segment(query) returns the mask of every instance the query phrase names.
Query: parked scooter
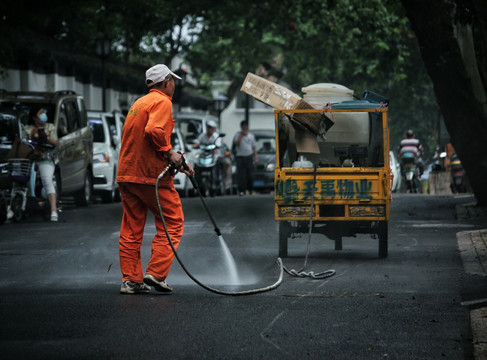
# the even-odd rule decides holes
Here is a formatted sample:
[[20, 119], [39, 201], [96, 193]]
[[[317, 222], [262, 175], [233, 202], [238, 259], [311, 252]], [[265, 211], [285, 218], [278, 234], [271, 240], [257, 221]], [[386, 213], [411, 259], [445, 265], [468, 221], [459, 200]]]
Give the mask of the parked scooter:
[[[222, 157], [220, 149], [216, 144], [212, 143], [207, 145], [201, 144], [195, 154], [195, 178], [199, 186], [201, 194], [204, 196], [211, 196], [220, 195], [224, 192], [222, 179], [221, 162], [221, 157]], [[225, 136], [224, 134], [220, 134], [219, 137]]]
[[412, 153], [406, 151], [401, 159], [403, 175], [405, 179], [406, 188], [408, 193], [418, 193], [422, 191], [421, 187], [419, 170], [416, 163], [416, 156]]
[[457, 154], [455, 153], [451, 155], [450, 160], [451, 178], [451, 182], [450, 186], [453, 193], [462, 193], [466, 192], [466, 179], [465, 172], [463, 168], [462, 164]]
[[[13, 158], [8, 160], [8, 166], [9, 176], [12, 186], [10, 193], [10, 209], [13, 213], [13, 222], [19, 222], [34, 213], [41, 213], [45, 220], [49, 220], [51, 212], [47, 195], [43, 187], [42, 182], [34, 161], [24, 158]], [[53, 149], [53, 145], [47, 144], [40, 145], [31, 140], [23, 140], [23, 142], [33, 148], [37, 147], [43, 150]], [[34, 189], [34, 194], [29, 194], [29, 187], [32, 175], [36, 177]], [[53, 182], [56, 189], [58, 189], [56, 179], [54, 174]], [[60, 211], [59, 206], [57, 211]]]

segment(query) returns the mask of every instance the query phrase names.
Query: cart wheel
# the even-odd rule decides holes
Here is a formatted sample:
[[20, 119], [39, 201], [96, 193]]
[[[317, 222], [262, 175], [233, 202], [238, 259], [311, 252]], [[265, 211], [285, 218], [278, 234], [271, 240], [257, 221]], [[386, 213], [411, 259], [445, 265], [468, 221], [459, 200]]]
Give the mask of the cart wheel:
[[279, 257], [287, 257], [288, 255], [288, 239], [291, 233], [291, 226], [289, 222], [287, 221], [280, 221], [279, 224]]
[[381, 221], [378, 226], [378, 230], [379, 250], [379, 257], [382, 258], [386, 258], [388, 255], [388, 221]]
[[335, 250], [343, 250], [343, 241], [341, 236], [334, 239], [335, 243]]

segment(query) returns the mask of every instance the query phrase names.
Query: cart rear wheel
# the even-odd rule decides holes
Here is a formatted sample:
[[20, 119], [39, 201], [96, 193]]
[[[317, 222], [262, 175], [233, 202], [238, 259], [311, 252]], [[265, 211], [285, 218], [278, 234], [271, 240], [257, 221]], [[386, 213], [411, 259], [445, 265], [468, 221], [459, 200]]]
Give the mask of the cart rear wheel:
[[379, 250], [379, 257], [382, 258], [386, 258], [388, 255], [388, 221], [381, 221], [378, 226], [378, 230]]
[[280, 221], [279, 224], [279, 257], [287, 257], [288, 255], [288, 239], [291, 233], [291, 226], [289, 222], [287, 221]]

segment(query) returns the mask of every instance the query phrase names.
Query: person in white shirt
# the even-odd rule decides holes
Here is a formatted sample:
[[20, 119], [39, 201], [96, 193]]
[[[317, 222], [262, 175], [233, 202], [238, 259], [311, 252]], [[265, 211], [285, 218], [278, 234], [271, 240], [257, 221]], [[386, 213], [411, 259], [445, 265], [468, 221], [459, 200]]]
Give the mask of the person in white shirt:
[[253, 181], [252, 177], [253, 167], [253, 161], [257, 162], [258, 159], [255, 136], [248, 131], [248, 122], [244, 120], [240, 123], [241, 130], [235, 134], [233, 141], [233, 146], [236, 153], [238, 185], [238, 189], [240, 196], [245, 195], [246, 190], [251, 194], [253, 187]]
[[193, 146], [195, 148], [199, 147], [200, 144], [203, 145], [215, 144], [218, 149], [219, 147], [220, 149], [222, 140], [219, 134], [216, 130], [217, 127], [216, 123], [212, 120], [211, 120], [206, 123], [206, 132], [200, 134], [198, 138], [194, 141]]
[[[222, 180], [222, 166], [221, 162], [222, 156], [222, 140], [220, 135], [217, 131], [217, 125], [214, 120], [209, 120], [206, 124], [206, 132], [200, 134], [193, 144], [193, 148], [198, 148], [202, 145], [205, 146], [213, 144], [216, 146], [213, 153], [216, 158], [216, 163], [212, 170], [213, 178], [211, 186], [213, 188], [217, 188], [220, 184]], [[198, 166], [195, 167], [196, 172], [195, 173], [196, 181], [201, 184], [201, 171], [202, 169]]]

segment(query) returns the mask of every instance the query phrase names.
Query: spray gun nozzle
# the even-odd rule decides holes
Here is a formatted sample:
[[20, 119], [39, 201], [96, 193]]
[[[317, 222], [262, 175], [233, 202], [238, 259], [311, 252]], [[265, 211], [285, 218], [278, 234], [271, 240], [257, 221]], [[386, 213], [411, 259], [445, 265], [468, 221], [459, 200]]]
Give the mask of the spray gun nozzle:
[[[178, 153], [182, 155], [182, 164], [181, 164], [186, 171], [189, 171], [189, 166], [188, 166], [184, 157], [184, 154], [186, 153], [181, 153], [179, 150]], [[194, 189], [198, 189], [198, 185], [194, 177], [195, 176], [189, 176], [189, 178], [192, 184]]]
[[181, 151], [177, 151], [179, 152], [177, 153], [182, 155], [182, 164], [183, 168], [187, 171], [189, 171], [189, 168], [184, 157], [185, 153], [181, 153]]

